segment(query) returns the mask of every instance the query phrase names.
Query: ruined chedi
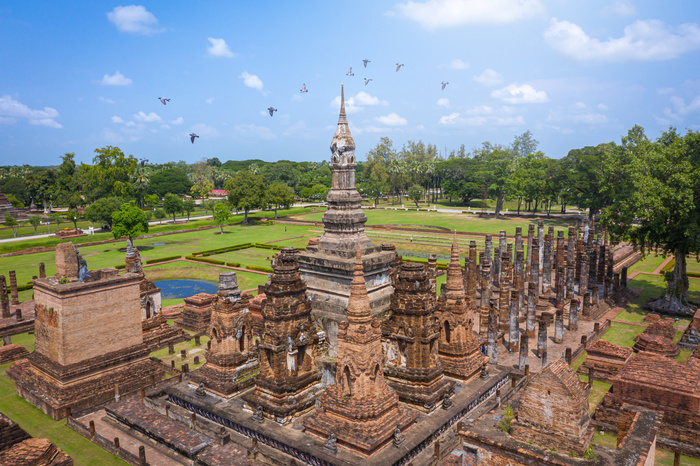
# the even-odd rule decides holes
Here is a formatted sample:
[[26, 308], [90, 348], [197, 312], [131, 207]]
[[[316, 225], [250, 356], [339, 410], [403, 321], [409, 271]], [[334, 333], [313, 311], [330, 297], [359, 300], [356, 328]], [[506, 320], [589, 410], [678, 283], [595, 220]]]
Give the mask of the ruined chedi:
[[360, 244], [356, 248], [356, 257], [346, 320], [341, 322], [338, 338], [338, 346], [336, 362], [336, 383], [328, 387], [319, 399], [321, 407], [303, 420], [306, 432], [324, 439], [336, 439], [338, 445], [368, 456], [390, 442], [401, 438], [400, 432], [410, 427], [418, 416], [417, 412], [401, 407], [396, 392], [386, 383], [384, 376], [380, 321], [371, 315], [369, 298], [364, 277]]
[[387, 382], [399, 395], [400, 400], [422, 410], [430, 412], [449, 394], [454, 383], [444, 377], [442, 364], [438, 355], [440, 324], [436, 316], [436, 297], [432, 287], [433, 278], [425, 265], [408, 262], [403, 264], [394, 282], [394, 292], [391, 298], [392, 317], [383, 327], [385, 344], [386, 362], [384, 371]]
[[[441, 327], [441, 333], [439, 345], [439, 355], [446, 375], [465, 381], [477, 376], [488, 359], [481, 353], [479, 341], [472, 332], [474, 313], [467, 308], [464, 286], [459, 259], [459, 252], [455, 234], [451, 251], [451, 261], [447, 268], [446, 282], [442, 286], [442, 292], [438, 302], [438, 317]], [[491, 286], [489, 281], [487, 286]]]
[[341, 106], [338, 125], [330, 146], [332, 154], [330, 164], [332, 176], [332, 185], [327, 197], [328, 208], [323, 217], [324, 233], [315, 245], [309, 245], [304, 253], [300, 254], [299, 264], [302, 275], [307, 285], [307, 295], [311, 301], [313, 316], [321, 325], [330, 343], [329, 356], [334, 357], [337, 344], [338, 323], [345, 319], [353, 274], [353, 264], [356, 247], [360, 246], [367, 285], [367, 290], [372, 316], [389, 310], [391, 291], [390, 270], [396, 255], [395, 251], [383, 250], [381, 246], [374, 246], [364, 231], [367, 218], [361, 208], [361, 197], [355, 186], [355, 144], [349, 129], [345, 111], [344, 92], [341, 87]]
[[253, 341], [253, 319], [248, 307], [250, 295], [246, 293], [242, 297], [235, 272], [227, 272], [219, 274], [219, 289], [213, 303], [209, 332], [211, 339], [211, 346], [205, 354], [206, 363], [201, 367], [190, 374], [190, 379], [197, 384], [204, 382], [206, 389], [224, 397], [230, 397], [253, 384], [253, 376], [258, 370], [258, 353]]
[[297, 259], [298, 249], [291, 247], [284, 247], [273, 261], [273, 273], [268, 284], [263, 287], [264, 298], [261, 304], [261, 311], [263, 319], [263, 328], [259, 344], [260, 352], [260, 372], [255, 378], [255, 389], [242, 396], [253, 410], [262, 405], [264, 415], [282, 424], [313, 407], [316, 397], [321, 390], [321, 373], [314, 363], [318, 350], [319, 337], [315, 330], [311, 317], [311, 307], [305, 295], [306, 287], [300, 276]]
[[83, 283], [78, 280], [79, 257], [72, 243], [61, 243], [56, 248], [56, 276], [33, 280], [36, 312], [35, 331], [35, 350], [28, 358], [14, 363], [6, 373], [15, 380], [18, 394], [53, 418], [62, 419], [68, 415], [112, 400], [117, 396], [140, 389], [163, 379], [165, 375], [159, 365], [148, 358], [149, 351], [143, 341], [139, 281], [140, 275], [128, 272], [119, 275], [116, 269], [91, 270]]

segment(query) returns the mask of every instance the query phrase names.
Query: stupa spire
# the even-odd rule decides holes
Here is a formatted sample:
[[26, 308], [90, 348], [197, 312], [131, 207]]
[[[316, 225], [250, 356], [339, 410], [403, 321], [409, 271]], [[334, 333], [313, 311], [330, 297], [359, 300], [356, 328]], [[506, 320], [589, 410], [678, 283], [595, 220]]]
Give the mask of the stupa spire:
[[[330, 148], [333, 154], [332, 161], [334, 163], [354, 163], [354, 154], [355, 144], [350, 131], [347, 120], [345, 108], [344, 93], [344, 87], [341, 83], [341, 105], [337, 129], [332, 140]], [[344, 153], [350, 153], [351, 157], [347, 160], [340, 159]]]
[[459, 262], [459, 250], [456, 237], [456, 231], [455, 229], [453, 240], [451, 251], [451, 262]]
[[359, 244], [356, 245], [356, 255], [354, 267], [354, 275], [352, 280], [347, 312], [348, 316], [348, 321], [352, 323], [365, 323], [371, 321], [371, 312], [364, 273], [361, 255], [361, 249]]

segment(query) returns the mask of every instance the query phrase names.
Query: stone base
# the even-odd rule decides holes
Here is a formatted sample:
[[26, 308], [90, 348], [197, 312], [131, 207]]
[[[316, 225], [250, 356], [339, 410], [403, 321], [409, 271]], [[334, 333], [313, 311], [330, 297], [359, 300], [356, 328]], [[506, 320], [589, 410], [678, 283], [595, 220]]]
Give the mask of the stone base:
[[170, 343], [178, 343], [185, 338], [184, 330], [168, 325], [163, 315], [159, 315], [153, 318], [142, 321], [143, 342], [151, 351], [162, 347]]
[[316, 399], [324, 389], [321, 383], [321, 372], [310, 373], [306, 380], [297, 381], [301, 389], [295, 389], [290, 386], [285, 390], [279, 390], [274, 391], [262, 386], [258, 383], [253, 390], [247, 392], [241, 397], [252, 411], [256, 410], [258, 405], [263, 406], [263, 415], [282, 425], [286, 424], [294, 418], [307, 412], [315, 406]]
[[164, 379], [165, 375], [159, 364], [149, 359], [141, 359], [129, 362], [117, 367], [113, 367], [72, 380], [63, 382], [53, 377], [35, 365], [27, 358], [14, 363], [7, 371], [7, 375], [15, 381], [17, 394], [56, 420], [66, 418], [69, 409], [75, 413], [113, 401], [116, 395], [115, 388], [121, 394], [132, 392]]
[[397, 393], [401, 402], [405, 403], [414, 408], [424, 412], [430, 412], [440, 407], [442, 401], [453, 389], [455, 382], [447, 379], [443, 376], [441, 371], [431, 371], [435, 374], [429, 374], [429, 370], [421, 370], [409, 371], [398, 369], [390, 365], [386, 365], [384, 370], [385, 380], [390, 387]]
[[211, 318], [211, 309], [191, 309], [186, 306], [184, 311], [175, 323], [176, 326], [182, 329], [197, 333], [208, 332]]
[[30, 353], [24, 347], [18, 344], [11, 344], [0, 347], [0, 364], [13, 361], [27, 357]]
[[636, 336], [636, 342], [632, 349], [636, 352], [644, 351], [651, 352], [673, 359], [676, 359], [680, 353], [680, 348], [672, 340], [661, 335], [648, 334], [644, 332]]
[[518, 420], [512, 420], [510, 434], [513, 438], [523, 442], [535, 443], [548, 448], [555, 448], [560, 451], [571, 452], [581, 457], [591, 444], [594, 432], [590, 428], [584, 436], [576, 441], [572, 438], [568, 438], [548, 432], [530, 425], [518, 422]]
[[444, 369], [444, 375], [466, 382], [474, 378], [480, 374], [483, 366], [489, 361], [489, 357], [485, 355], [481, 352], [477, 342], [474, 347], [469, 351], [461, 353], [453, 352], [448, 353], [439, 350], [439, 357]]
[[0, 453], [0, 464], [7, 465], [29, 465], [52, 466], [72, 466], [74, 463], [73, 459], [46, 438], [31, 438], [16, 444], [10, 449]]
[[233, 396], [250, 387], [254, 384], [254, 377], [259, 371], [259, 365], [257, 360], [238, 365], [220, 365], [208, 360], [203, 366], [189, 374], [188, 378], [197, 385], [203, 382], [206, 389], [222, 397], [228, 398]]

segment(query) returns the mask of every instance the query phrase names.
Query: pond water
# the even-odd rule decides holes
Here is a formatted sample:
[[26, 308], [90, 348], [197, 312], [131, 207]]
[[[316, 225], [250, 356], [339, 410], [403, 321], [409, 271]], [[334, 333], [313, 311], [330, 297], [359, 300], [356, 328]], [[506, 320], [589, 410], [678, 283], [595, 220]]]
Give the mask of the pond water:
[[184, 280], [167, 280], [154, 282], [157, 287], [161, 288], [161, 299], [181, 299], [200, 293], [204, 293], [215, 294], [218, 290], [218, 283], [204, 280], [199, 280], [188, 279]]

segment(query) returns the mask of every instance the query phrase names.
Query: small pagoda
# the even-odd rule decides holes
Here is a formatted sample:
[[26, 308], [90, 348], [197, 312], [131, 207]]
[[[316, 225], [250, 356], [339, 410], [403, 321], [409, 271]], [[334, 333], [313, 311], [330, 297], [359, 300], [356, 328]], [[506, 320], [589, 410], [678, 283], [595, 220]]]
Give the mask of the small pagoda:
[[311, 318], [311, 306], [305, 294], [306, 287], [300, 275], [297, 258], [298, 250], [292, 247], [284, 247], [271, 264], [274, 270], [269, 283], [262, 288], [264, 295], [261, 305], [263, 325], [259, 347], [261, 352], [260, 373], [255, 379], [255, 390], [242, 396], [254, 411], [258, 406], [262, 406], [264, 415], [284, 424], [299, 414], [313, 407], [316, 397], [321, 390], [321, 373], [314, 363], [318, 350], [319, 337]]
[[378, 319], [372, 317], [364, 274], [361, 249], [358, 244], [346, 320], [341, 322], [338, 337], [335, 384], [329, 386], [319, 399], [321, 406], [303, 421], [307, 433], [329, 440], [368, 457], [393, 440], [400, 441], [402, 432], [414, 422], [419, 413], [399, 406], [399, 399], [396, 393], [384, 380], [383, 359], [380, 324]]

